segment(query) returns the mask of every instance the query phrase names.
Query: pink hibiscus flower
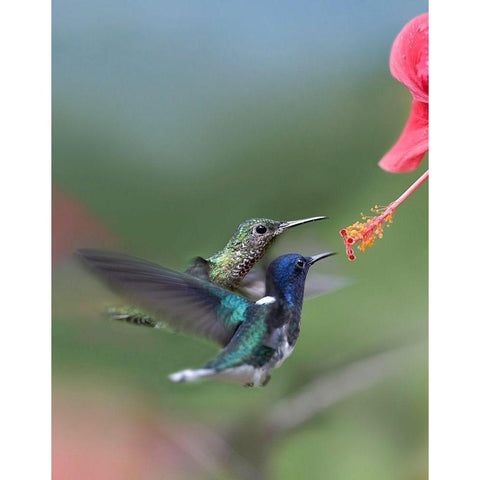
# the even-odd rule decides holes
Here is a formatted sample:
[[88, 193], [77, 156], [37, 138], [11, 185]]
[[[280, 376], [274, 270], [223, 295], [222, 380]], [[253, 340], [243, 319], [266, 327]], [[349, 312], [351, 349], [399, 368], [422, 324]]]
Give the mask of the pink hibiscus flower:
[[407, 23], [396, 38], [393, 44], [390, 57], [390, 68], [392, 75], [409, 89], [413, 97], [411, 112], [403, 131], [398, 140], [379, 162], [379, 166], [385, 170], [396, 173], [413, 171], [417, 168], [428, 149], [428, 94], [429, 82], [428, 59], [429, 55], [428, 48], [429, 29], [428, 24], [428, 12], [416, 17]]
[[[379, 162], [380, 167], [390, 172], [408, 172], [416, 169], [428, 150], [428, 94], [429, 83], [428, 60], [428, 13], [416, 17], [406, 24], [395, 40], [391, 50], [390, 63], [390, 69], [393, 76], [408, 87], [413, 97], [411, 112], [403, 131], [396, 143]], [[392, 202], [386, 207], [375, 206], [370, 212], [376, 215], [361, 214], [363, 221], [358, 221], [340, 230], [341, 235], [349, 260], [355, 260], [356, 256], [352, 247], [357, 244], [358, 251], [364, 251], [368, 247], [372, 247], [377, 239], [383, 238], [384, 228], [390, 226], [397, 208], [415, 191], [425, 182], [429, 175], [428, 169], [396, 200]]]

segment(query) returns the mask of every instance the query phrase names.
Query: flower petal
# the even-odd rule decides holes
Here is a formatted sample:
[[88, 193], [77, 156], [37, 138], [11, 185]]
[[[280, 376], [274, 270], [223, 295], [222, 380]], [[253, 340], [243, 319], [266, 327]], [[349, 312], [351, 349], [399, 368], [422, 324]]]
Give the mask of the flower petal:
[[410, 115], [402, 133], [397, 141], [394, 145], [384, 156], [379, 162], [379, 166], [387, 171], [396, 173], [409, 172], [415, 170], [428, 150], [428, 104], [413, 100]]
[[70, 257], [75, 249], [86, 243], [93, 241], [108, 245], [113, 243], [114, 239], [113, 235], [107, 231], [106, 227], [90, 213], [82, 203], [53, 186], [52, 193], [52, 260], [54, 264], [60, 260]]
[[398, 35], [393, 44], [390, 57], [390, 69], [393, 76], [399, 81], [408, 87], [414, 99], [419, 101], [428, 103], [429, 81], [428, 61], [429, 63], [428, 40], [429, 36], [428, 13], [425, 13], [414, 18], [406, 24]]

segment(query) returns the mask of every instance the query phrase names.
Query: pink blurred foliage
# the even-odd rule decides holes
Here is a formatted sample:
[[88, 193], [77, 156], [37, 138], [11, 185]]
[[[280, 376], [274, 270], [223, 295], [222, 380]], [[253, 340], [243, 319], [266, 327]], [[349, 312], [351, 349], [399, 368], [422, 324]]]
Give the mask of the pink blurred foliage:
[[76, 248], [84, 246], [89, 243], [95, 244], [108, 245], [114, 242], [114, 237], [100, 221], [94, 217], [82, 203], [70, 195], [65, 193], [58, 188], [54, 186], [52, 190], [52, 261], [53, 265], [57, 265], [60, 261], [72, 255]]
[[379, 162], [379, 166], [387, 171], [396, 173], [409, 172], [417, 168], [428, 150], [428, 139], [429, 117], [428, 109], [429, 95], [429, 36], [428, 13], [424, 13], [414, 18], [407, 23], [398, 35], [393, 44], [390, 57], [390, 68], [392, 75], [409, 89], [413, 97], [410, 115], [398, 140]]
[[[141, 402], [116, 398], [112, 396], [85, 391], [80, 394], [76, 388], [75, 392], [54, 393], [52, 423], [52, 480], [104, 480], [108, 479], [123, 480], [177, 479], [196, 478], [203, 474], [202, 478], [208, 478], [215, 470], [218, 475], [218, 465], [224, 452], [211, 442], [211, 434], [200, 427], [169, 419], [163, 414], [146, 408]], [[207, 459], [204, 463], [200, 459]]]

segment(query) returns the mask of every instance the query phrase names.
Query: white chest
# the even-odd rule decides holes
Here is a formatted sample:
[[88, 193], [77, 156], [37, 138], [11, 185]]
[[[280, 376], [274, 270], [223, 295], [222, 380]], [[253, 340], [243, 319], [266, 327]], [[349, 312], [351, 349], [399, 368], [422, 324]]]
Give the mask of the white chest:
[[285, 339], [282, 343], [278, 349], [278, 352], [277, 359], [272, 367], [272, 368], [276, 368], [280, 367], [283, 363], [291, 354], [294, 348], [294, 346], [288, 343], [287, 339], [285, 337]]

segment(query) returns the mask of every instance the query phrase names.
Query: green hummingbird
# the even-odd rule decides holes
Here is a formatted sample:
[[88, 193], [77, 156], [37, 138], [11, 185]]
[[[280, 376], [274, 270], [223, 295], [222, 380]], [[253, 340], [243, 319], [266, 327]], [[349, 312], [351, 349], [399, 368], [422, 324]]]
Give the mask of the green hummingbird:
[[[242, 285], [244, 278], [264, 255], [276, 238], [291, 228], [308, 223], [329, 218], [325, 216], [317, 216], [291, 221], [280, 221], [264, 218], [254, 218], [243, 221], [236, 229], [230, 239], [224, 247], [216, 253], [208, 258], [196, 257], [186, 273], [210, 282], [225, 289], [233, 291], [239, 291], [248, 296], [257, 298], [263, 294], [264, 286], [264, 272], [256, 272], [250, 275], [249, 281]], [[156, 320], [138, 308], [126, 307], [113, 307], [107, 312], [110, 318], [140, 325], [158, 324]], [[257, 291], [261, 291], [259, 296]]]
[[217, 356], [201, 368], [183, 370], [168, 376], [174, 382], [187, 382], [202, 378], [212, 378], [233, 381], [246, 386], [264, 386], [269, 382], [271, 370], [279, 367], [292, 352], [299, 335], [305, 282], [309, 268], [316, 262], [335, 254], [330, 252], [306, 258], [299, 254], [288, 254], [277, 258], [269, 265], [266, 275], [266, 295], [257, 301], [252, 301], [238, 294], [186, 273], [177, 272], [144, 260], [112, 252], [87, 249], [78, 251], [80, 257], [94, 273], [98, 275], [112, 287], [119, 290], [156, 315], [161, 314], [172, 327], [205, 337], [217, 342], [223, 348]]
[[242, 280], [255, 264], [261, 259], [277, 237], [292, 227], [315, 221], [327, 219], [325, 215], [291, 221], [279, 221], [263, 218], [257, 218], [246, 220], [239, 225], [226, 245], [218, 252], [206, 259], [199, 257], [195, 259], [193, 265], [188, 269], [187, 273], [203, 278], [221, 287], [232, 291], [238, 289]]

